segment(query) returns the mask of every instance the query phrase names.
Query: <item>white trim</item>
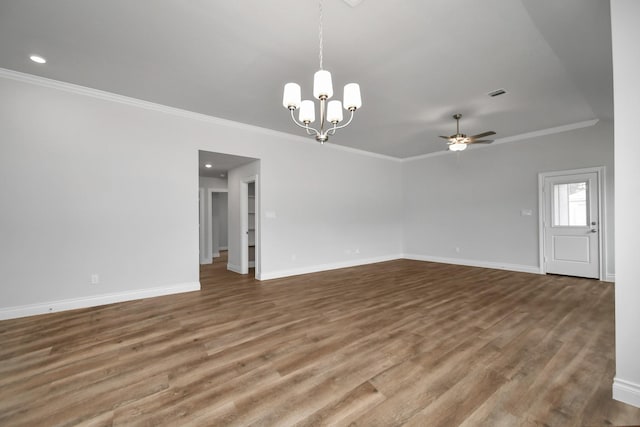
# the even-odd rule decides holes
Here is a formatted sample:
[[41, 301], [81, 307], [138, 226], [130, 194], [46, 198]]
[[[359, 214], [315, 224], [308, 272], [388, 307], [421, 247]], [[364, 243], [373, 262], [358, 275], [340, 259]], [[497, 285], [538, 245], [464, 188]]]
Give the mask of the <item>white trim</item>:
[[[31, 84], [104, 100], [181, 117], [260, 133], [266, 135], [288, 138], [303, 143], [316, 142], [307, 137], [238, 122], [200, 113], [168, 106], [91, 88], [7, 69], [0, 67], [0, 77]], [[366, 156], [396, 161], [401, 161], [402, 159], [395, 157], [354, 148], [337, 145], [329, 143], [324, 146]]]
[[610, 282], [615, 282], [615, 274], [609, 273], [607, 273], [604, 278], [603, 281]]
[[242, 275], [240, 266], [239, 266], [232, 264], [228, 263], [227, 266], [227, 270], [240, 274]]
[[204, 212], [205, 214], [202, 219], [205, 220], [205, 229], [203, 235], [205, 239], [204, 244], [205, 250], [205, 254], [206, 258], [212, 261], [214, 257], [213, 250], [213, 224], [212, 213], [213, 203], [212, 192], [208, 187], [205, 191], [206, 206]]
[[199, 264], [211, 264], [211, 257], [207, 255], [205, 235], [205, 224], [203, 223], [204, 219], [205, 209], [205, 202], [206, 204], [204, 189], [203, 187], [198, 187], [198, 216], [199, 248]]
[[330, 143], [323, 145], [327, 146], [337, 150], [359, 154], [381, 159], [390, 160], [396, 162], [403, 162], [405, 159], [388, 155], [372, 152], [366, 151], [361, 149]]
[[531, 139], [543, 136], [560, 133], [593, 126], [599, 122], [599, 118], [590, 120], [549, 128], [539, 130], [503, 138], [499, 138], [494, 141], [493, 145], [524, 140]]
[[248, 263], [248, 267], [251, 268], [255, 268], [255, 261], [249, 261]]
[[311, 273], [326, 271], [331, 270], [358, 266], [381, 262], [384, 262], [403, 258], [401, 254], [389, 255], [372, 258], [346, 261], [296, 268], [292, 269], [267, 272], [259, 274], [256, 271], [256, 279], [261, 280], [268, 280]]
[[441, 263], [485, 268], [539, 274], [538, 268], [533, 266], [495, 262], [461, 259], [413, 254], [398, 254], [358, 260], [317, 265], [285, 270], [256, 274], [256, 279], [261, 280], [267, 280], [305, 274], [363, 265], [400, 259], [405, 259]]
[[113, 293], [96, 295], [62, 300], [10, 307], [0, 309], [0, 320], [10, 319], [55, 312], [92, 307], [121, 302], [194, 291], [200, 291], [200, 282], [189, 282], [157, 287]]
[[613, 383], [613, 399], [640, 408], [640, 384], [635, 383], [630, 381], [623, 380], [615, 376]]
[[228, 246], [221, 246], [218, 248], [222, 251], [228, 251]]
[[460, 265], [493, 269], [539, 274], [539, 270], [537, 266], [533, 266], [525, 265], [475, 260], [452, 258], [413, 254], [404, 254], [403, 258], [412, 260], [433, 262], [440, 263]]
[[544, 220], [546, 200], [543, 194], [543, 190], [545, 185], [545, 179], [550, 177], [591, 173], [595, 173], [597, 177], [598, 210], [599, 226], [598, 246], [599, 254], [599, 275], [598, 279], [602, 281], [615, 281], [607, 279], [612, 275], [605, 273], [605, 267], [608, 263], [608, 255], [606, 249], [607, 227], [606, 208], [606, 185], [605, 181], [606, 169], [603, 165], [584, 168], [567, 170], [543, 172], [538, 174], [538, 218], [539, 250], [539, 274], [546, 274], [544, 259]]
[[[515, 135], [508, 137], [495, 139], [491, 146], [493, 146], [505, 143], [514, 142], [536, 138], [542, 136], [564, 132], [583, 128], [592, 126], [599, 122], [598, 118], [591, 120], [585, 121], [534, 131]], [[451, 154], [452, 152], [448, 150], [439, 151], [411, 157], [403, 158], [402, 161], [411, 161], [438, 156]], [[483, 148], [480, 146], [474, 146], [469, 149], [478, 149]], [[485, 145], [484, 147], [489, 147], [489, 145]]]
[[[307, 137], [238, 122], [155, 103], [100, 90], [7, 69], [0, 68], [0, 77], [50, 88], [80, 95], [86, 96], [177, 116], [260, 133], [262, 134], [288, 138], [299, 142], [316, 143]], [[493, 145], [524, 140], [596, 125], [598, 119], [589, 120], [530, 132], [494, 140]], [[435, 156], [449, 154], [448, 150], [440, 151], [404, 158], [366, 151], [361, 149], [328, 143], [324, 145], [332, 149], [350, 152], [355, 154], [398, 162], [412, 161]], [[481, 147], [471, 147], [476, 149]]]

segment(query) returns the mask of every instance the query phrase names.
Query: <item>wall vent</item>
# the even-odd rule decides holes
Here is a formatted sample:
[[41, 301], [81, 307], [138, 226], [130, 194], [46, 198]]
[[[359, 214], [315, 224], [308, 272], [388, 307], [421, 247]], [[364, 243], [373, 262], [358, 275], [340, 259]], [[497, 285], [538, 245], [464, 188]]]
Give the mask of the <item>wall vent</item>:
[[487, 94], [491, 97], [494, 97], [502, 95], [507, 93], [505, 89], [498, 89], [493, 91], [492, 91]]

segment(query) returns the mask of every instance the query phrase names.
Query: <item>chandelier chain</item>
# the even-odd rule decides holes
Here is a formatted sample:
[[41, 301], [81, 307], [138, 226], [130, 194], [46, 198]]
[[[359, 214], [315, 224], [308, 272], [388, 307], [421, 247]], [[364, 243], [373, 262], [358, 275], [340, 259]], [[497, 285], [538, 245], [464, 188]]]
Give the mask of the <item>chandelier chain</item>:
[[323, 15], [322, 0], [319, 0], [319, 60], [320, 70], [323, 70]]

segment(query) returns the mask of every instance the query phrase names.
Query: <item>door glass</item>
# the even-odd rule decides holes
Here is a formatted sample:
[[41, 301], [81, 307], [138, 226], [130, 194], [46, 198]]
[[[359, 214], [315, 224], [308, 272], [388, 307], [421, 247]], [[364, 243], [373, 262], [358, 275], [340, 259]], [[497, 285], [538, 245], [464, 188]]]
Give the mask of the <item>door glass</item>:
[[553, 226], [587, 226], [587, 192], [588, 182], [585, 182], [554, 184], [553, 189]]

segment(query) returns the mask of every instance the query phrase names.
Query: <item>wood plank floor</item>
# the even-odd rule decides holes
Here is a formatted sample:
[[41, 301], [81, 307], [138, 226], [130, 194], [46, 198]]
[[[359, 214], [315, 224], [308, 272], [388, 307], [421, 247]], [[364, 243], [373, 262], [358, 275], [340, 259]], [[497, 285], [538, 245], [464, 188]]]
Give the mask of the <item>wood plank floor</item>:
[[596, 281], [402, 260], [269, 281], [263, 283], [224, 270], [224, 262], [201, 268], [203, 291], [0, 322], [0, 426], [84, 425], [175, 425], [309, 426], [332, 425], [381, 426], [527, 426], [640, 425], [640, 409], [611, 400], [611, 384], [614, 373], [614, 326], [613, 285]]

